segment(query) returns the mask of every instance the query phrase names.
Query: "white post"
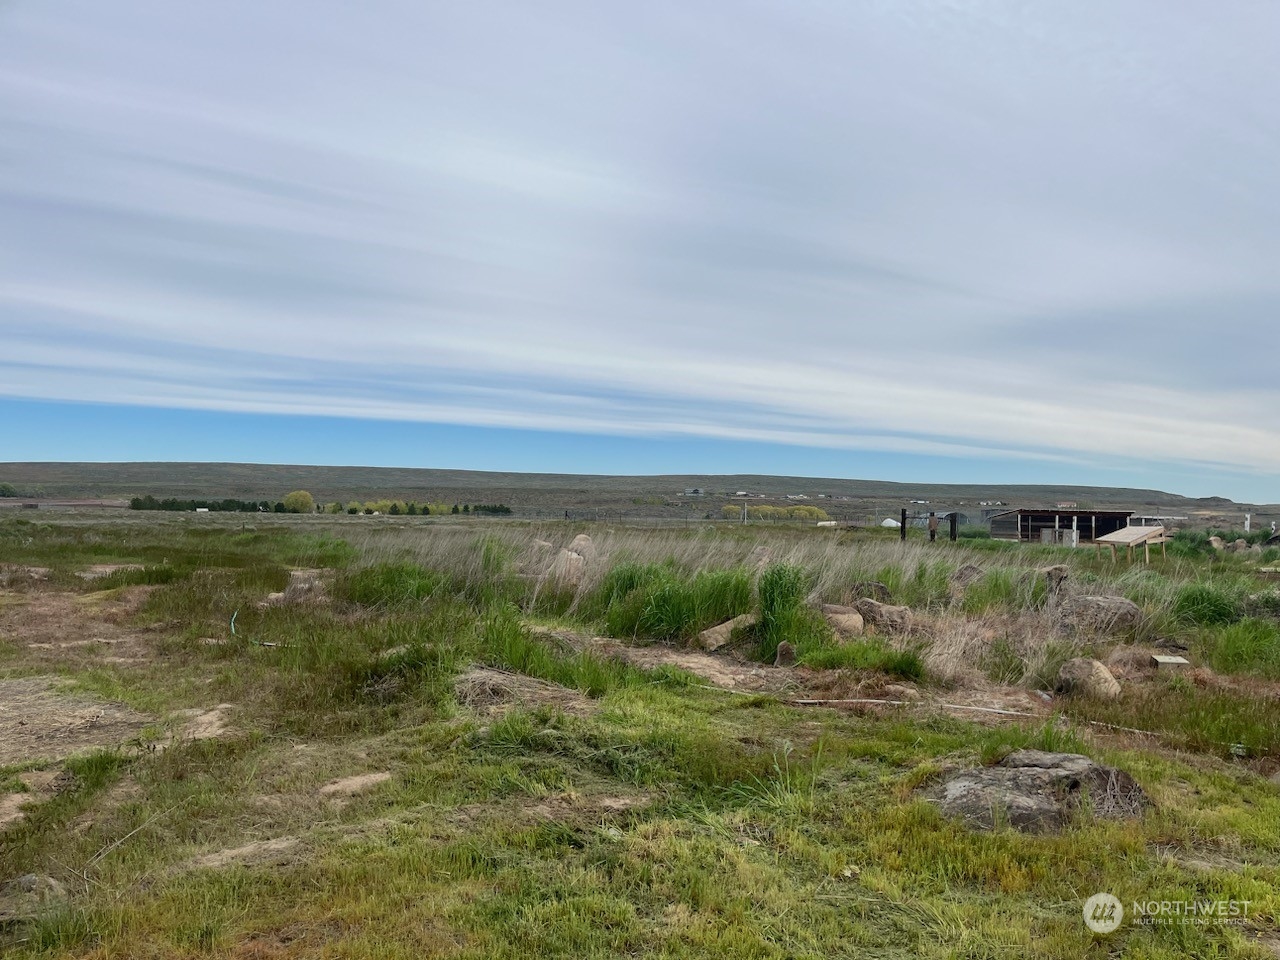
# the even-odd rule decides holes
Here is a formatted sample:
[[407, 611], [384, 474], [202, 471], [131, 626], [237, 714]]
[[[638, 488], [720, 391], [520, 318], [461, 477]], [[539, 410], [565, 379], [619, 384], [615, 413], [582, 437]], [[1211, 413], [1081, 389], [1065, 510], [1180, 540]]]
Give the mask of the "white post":
[[1248, 535], [1251, 531], [1251, 514], [1247, 513], [1245, 515], [1244, 528], [1244, 532]]

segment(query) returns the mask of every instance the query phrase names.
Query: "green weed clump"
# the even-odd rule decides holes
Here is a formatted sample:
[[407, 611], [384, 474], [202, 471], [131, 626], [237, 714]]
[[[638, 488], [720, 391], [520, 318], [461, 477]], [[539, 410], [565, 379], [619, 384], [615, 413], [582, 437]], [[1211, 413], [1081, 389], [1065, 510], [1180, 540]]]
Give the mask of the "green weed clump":
[[371, 565], [354, 571], [340, 578], [335, 586], [335, 594], [342, 599], [360, 606], [385, 609], [391, 609], [420, 604], [439, 595], [453, 594], [454, 588], [449, 575], [407, 562], [392, 562]]
[[661, 640], [689, 639], [708, 627], [749, 611], [751, 602], [751, 579], [745, 569], [703, 570], [691, 576], [685, 575], [671, 563], [646, 565], [627, 563], [611, 569], [588, 606], [604, 621], [608, 634], [617, 637], [642, 637]]
[[1225, 673], [1247, 673], [1271, 679], [1280, 678], [1280, 625], [1268, 620], [1248, 618], [1226, 626], [1211, 634], [1206, 644], [1210, 663], [1215, 670]]
[[1235, 596], [1218, 586], [1207, 583], [1190, 583], [1179, 588], [1174, 598], [1173, 611], [1174, 617], [1182, 623], [1204, 626], [1229, 624], [1240, 617], [1240, 604]]
[[773, 563], [762, 572], [759, 584], [759, 618], [754, 630], [757, 642], [756, 656], [762, 661], [769, 662], [775, 658], [779, 644], [784, 641], [792, 643], [802, 655], [810, 648], [826, 646], [830, 640], [830, 631], [820, 613], [805, 606], [804, 601], [809, 589], [809, 576], [804, 569], [796, 565], [784, 563]]
[[578, 690], [597, 698], [618, 689], [656, 683], [688, 684], [691, 678], [677, 670], [645, 671], [616, 660], [598, 657], [586, 652], [559, 652], [531, 635], [512, 609], [495, 612], [485, 620], [480, 629], [481, 657], [487, 664], [512, 670]]
[[804, 653], [799, 659], [800, 664], [817, 669], [858, 669], [878, 671], [897, 678], [914, 681], [923, 679], [925, 671], [923, 660], [917, 650], [895, 650], [878, 641], [869, 640], [861, 642], [820, 648]]

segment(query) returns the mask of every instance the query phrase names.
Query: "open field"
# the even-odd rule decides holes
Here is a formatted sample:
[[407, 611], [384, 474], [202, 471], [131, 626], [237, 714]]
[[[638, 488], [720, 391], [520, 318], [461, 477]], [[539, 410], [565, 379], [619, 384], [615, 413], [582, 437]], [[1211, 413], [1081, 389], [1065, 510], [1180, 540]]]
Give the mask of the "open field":
[[[0, 886], [0, 914], [0, 952], [17, 957], [965, 957], [1272, 957], [1280, 954], [1280, 597], [1276, 553], [1220, 554], [1189, 534], [1149, 567], [1114, 564], [1089, 552], [978, 541], [933, 544], [865, 531], [723, 525], [684, 530], [557, 522], [127, 513], [118, 516], [15, 514], [0, 516]], [[937, 791], [957, 771], [987, 771], [1017, 748], [1082, 753], [1131, 775], [1151, 802], [1113, 820], [1095, 795], [1057, 829], [1024, 833], [1000, 819], [988, 830], [944, 814]], [[1248, 900], [1237, 923], [1130, 926], [1095, 935], [1082, 923], [1083, 900], [1103, 890], [1130, 901]], [[1104, 662], [1121, 686], [1115, 698], [1057, 692], [1060, 665], [1081, 655]], [[1079, 619], [1094, 597], [1120, 598], [1127, 618]], [[714, 651], [702, 630], [750, 614]], [[1156, 671], [1149, 658], [1180, 651], [1191, 667]], [[774, 666], [778, 648], [794, 652], [795, 666]]]

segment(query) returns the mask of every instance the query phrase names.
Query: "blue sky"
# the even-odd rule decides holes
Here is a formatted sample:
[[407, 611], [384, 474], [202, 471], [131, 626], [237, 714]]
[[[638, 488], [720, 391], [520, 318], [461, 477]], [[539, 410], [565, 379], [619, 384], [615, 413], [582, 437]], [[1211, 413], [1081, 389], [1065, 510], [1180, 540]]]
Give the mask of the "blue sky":
[[1273, 502], [1280, 463], [1280, 396], [1274, 376], [1280, 294], [1280, 75], [1269, 40], [1280, 30], [1280, 7], [1231, 4], [1213, 14], [1155, 2], [1022, 5], [997, 3], [443, 4], [227, 1], [205, 7], [159, 1], [9, 0], [0, 14], [0, 460], [225, 459], [608, 473], [759, 472], [949, 482], [1054, 482], [1144, 486]]

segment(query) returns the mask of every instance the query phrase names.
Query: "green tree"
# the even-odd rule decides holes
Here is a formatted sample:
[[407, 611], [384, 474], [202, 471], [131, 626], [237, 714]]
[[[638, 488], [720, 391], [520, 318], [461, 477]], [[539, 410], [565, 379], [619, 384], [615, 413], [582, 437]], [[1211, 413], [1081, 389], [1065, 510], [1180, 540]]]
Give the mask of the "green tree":
[[304, 490], [296, 490], [286, 495], [283, 501], [285, 512], [294, 513], [309, 514], [315, 512], [315, 504], [314, 499], [310, 493]]

